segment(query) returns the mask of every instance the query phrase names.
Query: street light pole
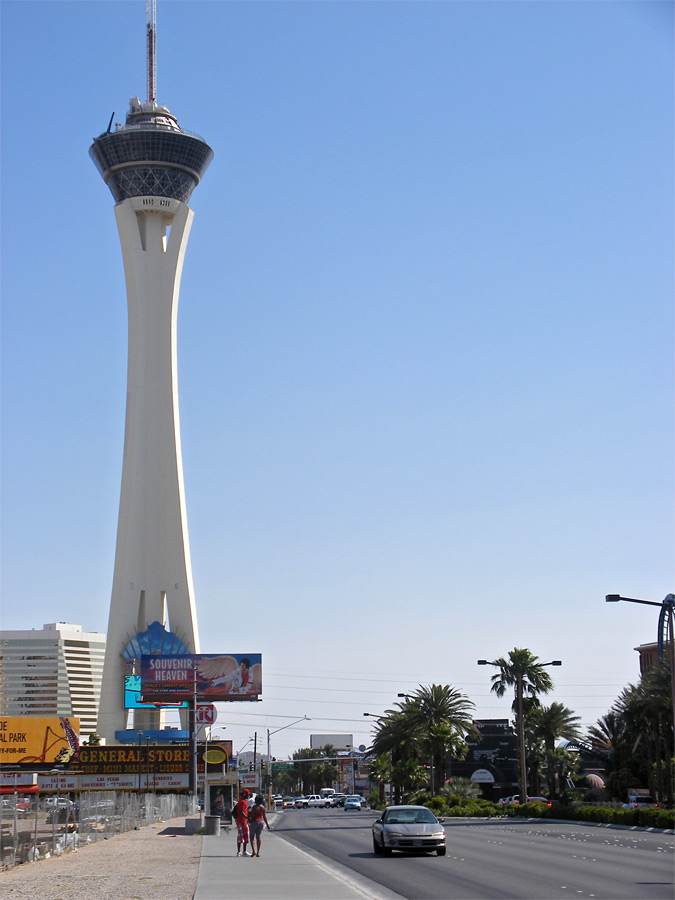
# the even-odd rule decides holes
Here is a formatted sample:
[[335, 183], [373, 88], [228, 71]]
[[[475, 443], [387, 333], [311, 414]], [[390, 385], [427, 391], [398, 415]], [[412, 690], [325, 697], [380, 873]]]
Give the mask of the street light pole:
[[149, 790], [149, 785], [150, 763], [150, 754], [149, 750], [150, 746], [150, 735], [145, 736], [146, 748], [146, 792], [150, 791]]
[[141, 749], [142, 745], [141, 743], [143, 735], [143, 730], [138, 730], [138, 790], [139, 796], [141, 791], [141, 756], [142, 754]]
[[605, 597], [606, 602], [616, 602], [620, 601], [660, 607], [661, 611], [659, 615], [657, 634], [658, 662], [660, 666], [665, 662], [666, 643], [669, 643], [671, 672], [671, 690], [673, 706], [673, 732], [675, 741], [675, 625], [674, 620], [675, 594], [670, 593], [660, 602], [625, 597], [612, 594]]
[[273, 787], [273, 767], [271, 753], [271, 745], [270, 740], [271, 736], [302, 721], [311, 721], [311, 717], [304, 716], [273, 731], [267, 728], [267, 755], [269, 770], [269, 775], [270, 779], [269, 784], [269, 790], [268, 805], [271, 805], [271, 798]]
[[[389, 795], [390, 801], [392, 800], [393, 784], [393, 754], [391, 748], [388, 752], [389, 762]], [[386, 804], [386, 786], [384, 781], [382, 780], [380, 790], [380, 799]], [[364, 712], [362, 716], [376, 718], [380, 720], [384, 717], [381, 715], [373, 714], [369, 712]]]
[[[516, 672], [515, 698], [516, 704], [516, 725], [518, 746], [519, 768], [519, 790], [521, 803], [527, 802], [527, 769], [525, 747], [525, 735], [523, 709], [524, 677], [529, 670], [547, 666], [561, 666], [563, 661], [557, 660], [544, 663], [535, 663]], [[503, 671], [505, 667], [498, 662], [481, 659], [476, 662], [480, 665], [492, 665]]]

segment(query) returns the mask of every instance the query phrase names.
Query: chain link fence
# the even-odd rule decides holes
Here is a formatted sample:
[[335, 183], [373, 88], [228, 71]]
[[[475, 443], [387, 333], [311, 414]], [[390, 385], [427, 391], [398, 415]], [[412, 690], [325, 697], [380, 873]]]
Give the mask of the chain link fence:
[[195, 796], [185, 794], [143, 793], [124, 791], [85, 791], [68, 795], [25, 799], [20, 793], [4, 797], [2, 803], [0, 850], [2, 870], [38, 859], [61, 854], [112, 836], [158, 822], [199, 813], [199, 807]]

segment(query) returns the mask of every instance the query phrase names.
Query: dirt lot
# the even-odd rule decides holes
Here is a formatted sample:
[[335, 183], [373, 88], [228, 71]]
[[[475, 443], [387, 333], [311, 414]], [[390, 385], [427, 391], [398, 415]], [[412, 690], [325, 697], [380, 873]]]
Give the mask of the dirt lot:
[[196, 888], [202, 844], [202, 835], [188, 834], [184, 831], [185, 818], [180, 818], [117, 835], [60, 856], [28, 863], [0, 873], [0, 893], [5, 900], [121, 900], [192, 900]]

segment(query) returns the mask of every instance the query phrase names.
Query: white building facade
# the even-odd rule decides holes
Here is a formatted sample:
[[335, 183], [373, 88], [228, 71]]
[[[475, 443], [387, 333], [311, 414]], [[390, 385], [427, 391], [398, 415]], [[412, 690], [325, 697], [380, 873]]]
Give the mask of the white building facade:
[[105, 634], [83, 631], [81, 625], [60, 622], [43, 625], [43, 629], [0, 631], [0, 716], [51, 716], [78, 717], [80, 721], [80, 739], [84, 739], [96, 731], [106, 642]]

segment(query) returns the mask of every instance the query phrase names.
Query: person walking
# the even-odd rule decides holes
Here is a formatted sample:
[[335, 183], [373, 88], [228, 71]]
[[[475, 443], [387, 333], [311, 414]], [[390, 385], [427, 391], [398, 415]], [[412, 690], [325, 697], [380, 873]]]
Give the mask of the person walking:
[[250, 797], [250, 793], [248, 789], [244, 789], [241, 794], [240, 798], [234, 808], [233, 813], [237, 829], [237, 856], [248, 856], [247, 847], [250, 839], [248, 817], [249, 813], [248, 806], [248, 797]]
[[252, 856], [260, 857], [261, 837], [264, 825], [269, 830], [270, 827], [266, 815], [263, 797], [259, 795], [256, 795], [254, 804], [249, 813], [249, 824], [251, 851]]

